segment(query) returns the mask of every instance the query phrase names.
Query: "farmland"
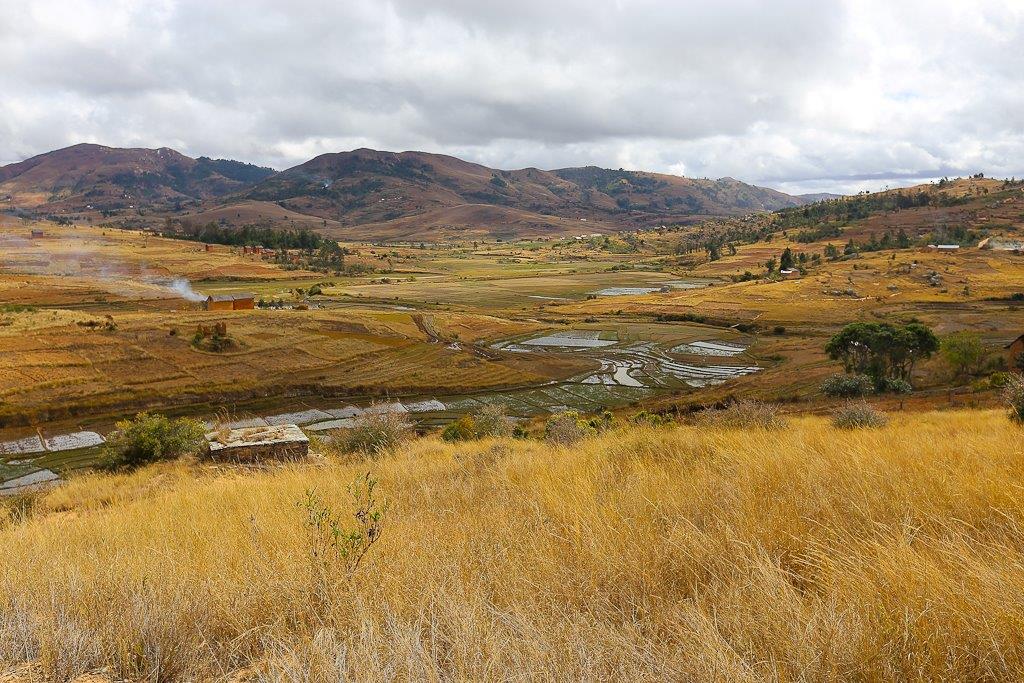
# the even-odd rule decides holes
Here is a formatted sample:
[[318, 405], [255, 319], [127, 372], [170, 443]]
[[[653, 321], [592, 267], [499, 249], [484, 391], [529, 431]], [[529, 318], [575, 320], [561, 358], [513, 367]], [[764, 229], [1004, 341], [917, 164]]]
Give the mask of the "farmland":
[[[442, 243], [345, 244], [344, 272], [313, 272], [282, 259], [233, 247], [162, 238], [152, 233], [97, 226], [33, 223], [6, 217], [0, 223], [4, 255], [0, 285], [0, 443], [110, 430], [115, 420], [144, 409], [210, 419], [225, 413], [245, 420], [316, 410], [327, 427], [352, 408], [378, 401], [413, 407], [420, 428], [431, 429], [495, 401], [524, 421], [571, 408], [591, 414], [643, 405], [660, 411], [684, 412], [743, 394], [822, 410], [818, 384], [838, 367], [821, 352], [825, 342], [842, 324], [856, 320], [921, 320], [941, 335], [965, 328], [977, 332], [992, 358], [1021, 331], [1020, 293], [1024, 263], [1014, 252], [968, 248], [950, 254], [915, 247], [878, 250], [832, 261], [817, 260], [798, 277], [745, 277], [785, 249], [821, 255], [831, 240], [799, 241], [794, 230], [772, 230], [764, 217], [750, 218], [766, 238], [742, 242], [713, 261], [674, 246], [683, 235], [715, 234], [722, 222], [687, 230], [574, 238]], [[1013, 218], [1021, 202], [1016, 195], [974, 182], [950, 190], [983, 197], [945, 210], [944, 220], [960, 220], [979, 233]], [[899, 405], [992, 404], [999, 399], [984, 383], [947, 393], [949, 373], [937, 359], [920, 367], [915, 395], [899, 399]], [[896, 222], [919, 238], [940, 209], [891, 217], [875, 212], [841, 229], [862, 241], [891, 230]], [[89, 449], [67, 454], [33, 451], [30, 458], [11, 445], [5, 478], [38, 468], [59, 472], [91, 462]], [[272, 306], [245, 311], [202, 311], [205, 295], [244, 293]], [[197, 348], [191, 341], [196, 330], [224, 324], [232, 344], [219, 353]], [[994, 234], [1015, 235], [1013, 223]]]

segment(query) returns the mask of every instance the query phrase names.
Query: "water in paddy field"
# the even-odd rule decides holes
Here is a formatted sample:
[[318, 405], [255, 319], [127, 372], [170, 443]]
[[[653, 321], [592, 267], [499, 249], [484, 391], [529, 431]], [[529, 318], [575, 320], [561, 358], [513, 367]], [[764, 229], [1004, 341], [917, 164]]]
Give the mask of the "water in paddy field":
[[665, 282], [656, 286], [628, 286], [608, 287], [591, 293], [600, 296], [616, 296], [641, 295], [664, 291], [670, 291], [674, 289], [697, 289], [710, 286], [714, 281], [701, 279], [691, 279], [689, 280], [675, 280]]
[[[510, 415], [525, 418], [573, 409], [587, 414], [629, 405], [664, 392], [717, 385], [759, 371], [759, 366], [743, 359], [749, 344], [735, 337], [717, 339], [713, 330], [664, 324], [614, 329], [572, 329], [552, 331], [492, 344], [493, 349], [520, 354], [570, 354], [592, 360], [595, 368], [562, 381], [553, 381], [530, 387], [456, 395], [410, 397], [377, 406], [364, 402], [312, 405], [297, 400], [294, 404], [264, 411], [226, 424], [230, 429], [295, 423], [311, 434], [351, 427], [359, 416], [369, 412], [395, 411], [408, 414], [411, 420], [426, 426], [440, 426], [464, 414], [474, 414], [487, 404], [502, 404]], [[56, 482], [63, 474], [94, 465], [105, 437], [95, 431], [83, 431], [0, 441], [0, 496], [16, 493]]]

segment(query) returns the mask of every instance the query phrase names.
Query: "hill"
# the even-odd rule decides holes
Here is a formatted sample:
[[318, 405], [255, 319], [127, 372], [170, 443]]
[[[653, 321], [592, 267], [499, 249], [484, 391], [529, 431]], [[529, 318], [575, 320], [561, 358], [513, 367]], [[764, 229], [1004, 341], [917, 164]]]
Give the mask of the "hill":
[[[88, 680], [503, 680], [527, 677], [539, 680], [1019, 680], [1024, 673], [1024, 650], [1020, 637], [1024, 568], [1019, 536], [1024, 509], [1016, 492], [1024, 470], [1019, 454], [1020, 430], [999, 410], [896, 415], [881, 429], [838, 430], [821, 417], [797, 417], [781, 430], [708, 426], [617, 429], [568, 447], [508, 438], [450, 445], [429, 437], [373, 459], [341, 460], [328, 451], [311, 462], [259, 469], [172, 462], [124, 475], [87, 475], [0, 514], [0, 671], [12, 671], [10, 680], [73, 680], [89, 671], [102, 674]], [[357, 565], [351, 558], [348, 532], [383, 509], [382, 533]], [[351, 487], [368, 474], [377, 482], [368, 504], [365, 489]]]
[[[397, 153], [360, 149], [349, 152], [325, 154], [268, 178], [244, 194], [245, 198], [278, 203], [288, 210], [334, 220], [343, 226], [364, 226], [353, 234], [383, 238], [395, 234], [429, 238], [432, 227], [452, 226], [455, 231], [476, 230], [488, 234], [537, 234], [567, 231], [562, 219], [585, 220], [594, 225], [577, 228], [581, 232], [605, 232], [629, 226], [690, 222], [706, 216], [733, 215], [800, 205], [800, 199], [769, 189], [748, 185], [732, 179], [700, 180], [668, 175], [590, 167], [546, 171], [534, 168], [507, 171], [490, 168], [448, 156], [418, 152]], [[490, 212], [483, 222], [467, 221], [466, 206], [488, 206], [506, 210]]]
[[190, 214], [231, 225], [248, 225], [255, 213], [261, 222], [317, 225], [325, 232], [345, 239], [435, 239], [453, 237], [519, 237], [612, 232], [626, 228], [691, 223], [713, 216], [735, 216], [802, 205], [805, 200], [731, 179], [695, 179], [646, 172], [604, 169], [592, 166], [546, 171], [534, 168], [504, 171], [444, 155], [419, 152], [397, 153], [364, 149], [322, 155], [282, 172], [230, 160], [193, 159], [171, 149], [121, 149], [81, 143], [0, 168], [0, 209], [29, 211], [37, 215], [91, 213], [130, 218], [130, 227], [145, 227], [144, 213], [152, 220]]
[[822, 201], [832, 199], [840, 199], [847, 195], [823, 192], [821, 193], [808, 193], [796, 195], [799, 199], [803, 200], [808, 203]]
[[172, 149], [115, 148], [92, 144], [79, 144], [30, 158], [24, 161], [0, 167], [0, 207], [6, 206], [52, 213], [90, 211], [113, 211], [138, 208], [159, 208], [180, 210], [183, 205], [236, 193], [272, 174], [274, 170], [236, 161], [203, 157], [192, 159]]

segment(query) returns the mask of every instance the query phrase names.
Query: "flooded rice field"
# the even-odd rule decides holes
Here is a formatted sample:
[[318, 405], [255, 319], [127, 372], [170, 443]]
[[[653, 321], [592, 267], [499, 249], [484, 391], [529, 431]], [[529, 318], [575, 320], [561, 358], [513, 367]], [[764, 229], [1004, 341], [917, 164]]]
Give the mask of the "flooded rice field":
[[[493, 342], [489, 352], [531, 354], [567, 354], [588, 360], [591, 369], [563, 380], [505, 390], [453, 395], [409, 396], [378, 405], [355, 397], [349, 402], [313, 398], [279, 406], [278, 411], [263, 410], [240, 414], [223, 426], [238, 428], [298, 424], [310, 434], [326, 434], [335, 429], [351, 427], [356, 419], [367, 412], [395, 411], [408, 414], [411, 420], [425, 427], [441, 426], [464, 414], [478, 412], [485, 404], [502, 404], [510, 415], [523, 419], [569, 410], [589, 413], [629, 405], [667, 391], [697, 390], [757, 372], [760, 368], [746, 354], [752, 340], [728, 330], [666, 323], [574, 327]], [[0, 496], [50, 484], [68, 472], [95, 464], [104, 438], [99, 431], [80, 431], [43, 436], [45, 432], [0, 442]], [[208, 417], [207, 426], [212, 427], [216, 421]]]
[[665, 282], [657, 286], [620, 286], [608, 287], [592, 292], [599, 296], [615, 296], [642, 295], [657, 292], [666, 292], [676, 289], [698, 289], [710, 286], [716, 281], [708, 279], [689, 279], [685, 280], [674, 280]]

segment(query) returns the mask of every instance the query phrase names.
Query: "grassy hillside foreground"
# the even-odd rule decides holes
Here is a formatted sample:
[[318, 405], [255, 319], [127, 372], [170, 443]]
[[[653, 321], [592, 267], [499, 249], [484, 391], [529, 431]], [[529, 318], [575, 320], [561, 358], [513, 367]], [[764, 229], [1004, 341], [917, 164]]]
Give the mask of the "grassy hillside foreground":
[[[81, 478], [42, 497], [24, 520], [11, 513], [0, 525], [0, 669], [12, 680], [69, 680], [88, 670], [126, 679], [303, 681], [372, 680], [1019, 680], [1024, 674], [1024, 434], [1001, 411], [900, 415], [882, 430], [839, 431], [817, 416], [796, 418], [782, 431], [680, 427], [616, 431], [569, 448], [519, 441], [486, 441], [454, 446], [426, 438], [372, 463], [323, 462], [255, 472], [225, 471], [174, 463], [123, 476]], [[388, 501], [381, 538], [352, 573], [311, 539], [306, 489], [349, 523], [353, 507], [345, 486], [369, 470], [380, 483], [375, 493]]]

